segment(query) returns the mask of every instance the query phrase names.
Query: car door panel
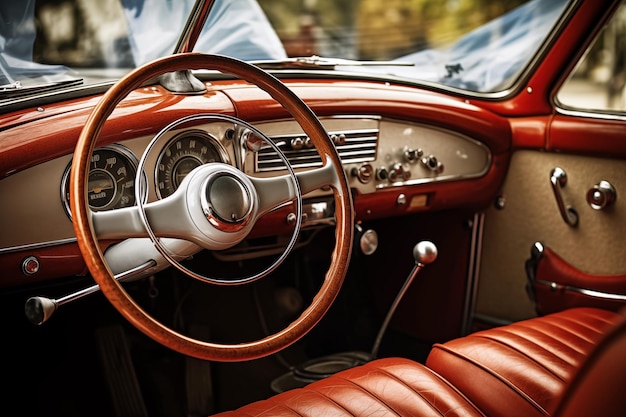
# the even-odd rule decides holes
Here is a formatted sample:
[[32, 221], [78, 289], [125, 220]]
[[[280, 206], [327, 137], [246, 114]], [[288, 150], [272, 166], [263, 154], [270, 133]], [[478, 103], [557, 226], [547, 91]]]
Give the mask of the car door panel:
[[[532, 150], [520, 150], [513, 153], [510, 166], [498, 202], [486, 210], [481, 264], [475, 310], [477, 317], [492, 318], [511, 321], [535, 315], [535, 307], [525, 292], [526, 278], [524, 266], [534, 242], [540, 241], [551, 248], [574, 267], [588, 273], [599, 274], [618, 274], [626, 272], [626, 242], [623, 237], [623, 231], [626, 226], [626, 210], [621, 195], [626, 187], [626, 161], [618, 158], [606, 158]], [[550, 179], [551, 170], [558, 166], [567, 173], [567, 185], [560, 190], [565, 203], [575, 208], [579, 217], [578, 225], [574, 227], [567, 224], [561, 216]], [[609, 181], [616, 188], [618, 197], [613, 205], [603, 210], [595, 210], [585, 201], [588, 190], [601, 180]]]

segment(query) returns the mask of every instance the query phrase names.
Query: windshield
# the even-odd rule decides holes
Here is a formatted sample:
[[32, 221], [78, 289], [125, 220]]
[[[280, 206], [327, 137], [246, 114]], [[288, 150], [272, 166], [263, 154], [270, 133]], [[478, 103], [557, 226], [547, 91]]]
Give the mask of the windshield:
[[[507, 0], [495, 1], [473, 0], [258, 0], [215, 0], [205, 26], [194, 47], [195, 51], [223, 54], [264, 65], [271, 63], [273, 68], [291, 67], [294, 57], [311, 57], [300, 70], [320, 68], [385, 77], [397, 77], [415, 83], [429, 82], [480, 93], [498, 92], [510, 88], [537, 52], [563, 13], [568, 0]], [[17, 90], [26, 87], [45, 87], [57, 83], [80, 79], [86, 84], [115, 80], [136, 66], [173, 52], [193, 6], [193, 0], [105, 0], [96, 2], [72, 0], [26, 0], [0, 3], [0, 91]]]

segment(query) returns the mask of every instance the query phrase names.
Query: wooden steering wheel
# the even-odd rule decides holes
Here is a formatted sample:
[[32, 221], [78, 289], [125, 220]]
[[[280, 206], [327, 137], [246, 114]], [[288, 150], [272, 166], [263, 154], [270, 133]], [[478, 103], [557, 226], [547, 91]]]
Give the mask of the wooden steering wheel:
[[[185, 53], [162, 58], [139, 67], [121, 79], [104, 94], [89, 116], [77, 143], [72, 164], [70, 182], [70, 203], [74, 229], [82, 255], [91, 274], [108, 300], [132, 325], [157, 342], [179, 353], [201, 359], [227, 362], [251, 360], [272, 354], [296, 342], [315, 326], [328, 310], [341, 288], [348, 265], [352, 246], [354, 221], [352, 199], [347, 179], [338, 154], [328, 135], [315, 115], [303, 101], [275, 77], [252, 65], [230, 57], [197, 53]], [[117, 105], [133, 90], [163, 74], [175, 70], [215, 70], [236, 76], [259, 87], [271, 96], [291, 114], [312, 141], [322, 160], [322, 167], [301, 178], [298, 174], [298, 180], [305, 192], [327, 185], [332, 189], [335, 202], [336, 242], [331, 261], [323, 283], [311, 303], [300, 316], [283, 329], [260, 340], [235, 344], [218, 344], [195, 339], [171, 329], [153, 318], [132, 299], [112, 273], [98, 244], [98, 239], [106, 238], [107, 224], [135, 225], [139, 210], [135, 207], [95, 213], [90, 209], [86, 197], [87, 182], [92, 152], [104, 124]], [[198, 249], [229, 247], [242, 240], [259, 217], [270, 209], [301, 196], [293, 196], [293, 189], [269, 200], [263, 197], [268, 192], [255, 188], [268, 186], [251, 180], [242, 172], [224, 163], [209, 167], [203, 166], [196, 168], [195, 180], [198, 185], [192, 186], [156, 202], [145, 203], [142, 207], [161, 222], [151, 226], [156, 236], [171, 237], [173, 233], [179, 239], [188, 239], [198, 245]], [[202, 213], [188, 213], [194, 210], [180, 210], [185, 204], [184, 199], [199, 198], [198, 193], [210, 194], [211, 177], [229, 176], [220, 182], [243, 184], [240, 188], [228, 186], [228, 190], [243, 188], [251, 200], [250, 204], [263, 206], [264, 210], [248, 212], [244, 227], [238, 227], [239, 238], [232, 239], [229, 230], [222, 230], [207, 218], [205, 222], [197, 220]], [[180, 230], [172, 231], [173, 226], [166, 221], [175, 211], [176, 225], [185, 224]], [[147, 236], [147, 231], [128, 230], [127, 237]], [[269, 187], [275, 190], [279, 184], [285, 188], [286, 180], [273, 182], [269, 179]], [[113, 221], [96, 216], [103, 213], [120, 217]], [[207, 232], [212, 239], [203, 239]]]

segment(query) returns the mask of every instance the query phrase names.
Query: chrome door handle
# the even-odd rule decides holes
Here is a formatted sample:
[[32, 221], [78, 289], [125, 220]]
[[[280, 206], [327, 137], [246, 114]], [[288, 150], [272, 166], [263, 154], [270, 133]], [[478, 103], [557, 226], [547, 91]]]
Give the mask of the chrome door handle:
[[560, 213], [563, 219], [568, 225], [573, 227], [577, 226], [579, 218], [575, 209], [571, 206], [566, 206], [561, 195], [561, 188], [565, 187], [567, 183], [567, 175], [564, 170], [559, 167], [555, 167], [551, 172], [550, 179]]

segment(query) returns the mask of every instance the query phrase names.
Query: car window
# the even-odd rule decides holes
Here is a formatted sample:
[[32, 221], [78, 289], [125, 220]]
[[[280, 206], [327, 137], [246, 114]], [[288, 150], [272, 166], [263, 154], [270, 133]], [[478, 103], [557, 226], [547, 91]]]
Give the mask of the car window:
[[568, 110], [574, 110], [589, 111], [598, 113], [623, 115], [626, 111], [626, 2], [622, 1], [620, 6], [604, 28], [599, 34], [592, 45], [588, 49], [568, 79], [557, 94], [557, 101], [560, 106]]
[[[428, 83], [444, 88], [451, 87], [470, 93], [498, 93], [509, 90], [517, 83], [567, 9], [570, 0], [469, 0], [463, 1], [411, 0], [214, 0], [205, 26], [193, 49], [199, 52], [223, 54], [248, 61], [280, 61], [288, 65], [294, 57], [333, 59], [331, 68], [359, 76], [366, 75], [419, 84]], [[26, 0], [0, 3], [0, 90], [17, 90], [24, 87], [39, 88], [51, 83], [81, 80], [86, 84], [113, 81], [137, 66], [174, 52], [195, 0], [103, 0], [96, 2], [78, 2], [71, 0]]]
[[349, 0], [333, 1], [329, 0], [287, 1], [279, 3], [269, 0], [259, 0], [282, 41], [289, 56], [317, 55], [379, 62], [388, 60], [409, 65], [343, 67], [354, 72], [366, 72], [398, 77], [415, 82], [431, 82], [472, 92], [491, 93], [503, 91], [512, 87], [540, 48], [566, 9], [569, 0], [481, 0], [459, 1], [421, 0], [410, 1], [400, 0]]

